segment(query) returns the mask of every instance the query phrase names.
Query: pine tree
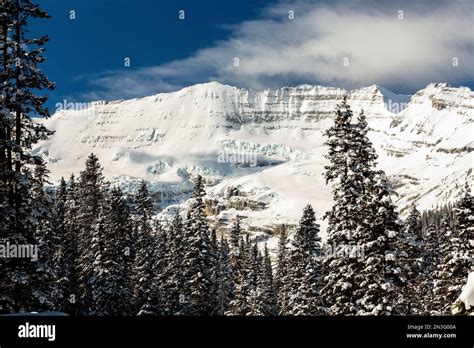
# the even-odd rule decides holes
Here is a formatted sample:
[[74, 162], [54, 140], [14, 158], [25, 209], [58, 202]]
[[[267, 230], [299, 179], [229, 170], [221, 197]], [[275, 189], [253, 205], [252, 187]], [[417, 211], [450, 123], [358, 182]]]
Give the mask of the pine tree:
[[289, 268], [290, 286], [290, 314], [295, 315], [312, 315], [323, 314], [322, 303], [319, 292], [322, 285], [320, 260], [322, 256], [319, 233], [319, 226], [316, 222], [315, 214], [312, 207], [309, 204], [304, 210], [302, 219], [292, 241], [292, 248], [290, 252]]
[[437, 233], [438, 243], [438, 252], [439, 256], [437, 259], [439, 263], [435, 265], [434, 272], [431, 274], [432, 278], [432, 292], [434, 299], [432, 307], [437, 313], [449, 315], [451, 311], [452, 304], [457, 298], [460, 292], [459, 288], [459, 293], [451, 292], [454, 290], [452, 286], [456, 275], [452, 273], [452, 267], [451, 262], [452, 256], [456, 256], [456, 246], [458, 239], [450, 225], [448, 217], [445, 217], [441, 222]]
[[151, 220], [153, 213], [153, 205], [149, 195], [148, 189], [145, 181], [141, 181], [137, 192], [135, 198], [135, 211], [136, 223], [138, 227], [140, 233], [142, 231], [146, 231], [151, 234], [152, 229], [151, 226]]
[[466, 278], [473, 268], [472, 263], [472, 243], [474, 232], [474, 223], [473, 200], [470, 192], [470, 188], [467, 183], [460, 200], [456, 203], [453, 210], [454, 214], [454, 228], [451, 228], [450, 223], [449, 216], [445, 217], [440, 226], [440, 240], [441, 262], [438, 269], [438, 278], [433, 290], [436, 297], [442, 299], [439, 310], [443, 314], [450, 315], [452, 305], [460, 294]]
[[272, 264], [268, 250], [267, 245], [265, 244], [263, 257], [261, 266], [262, 268], [260, 276], [258, 285], [260, 289], [261, 295], [261, 306], [263, 315], [269, 316], [273, 316], [278, 314], [277, 296], [274, 284]]
[[[39, 157], [30, 152], [34, 144], [50, 135], [49, 131], [43, 126], [31, 119], [31, 115], [37, 115], [48, 118], [49, 112], [44, 105], [48, 96], [37, 95], [38, 91], [51, 89], [55, 87], [40, 70], [38, 64], [44, 62], [44, 45], [48, 40], [47, 36], [33, 39], [29, 37], [27, 28], [30, 20], [48, 18], [48, 14], [28, 0], [7, 1], [3, 1], [0, 13], [1, 74], [0, 113], [0, 214], [2, 221], [0, 228], [0, 237], [12, 245], [35, 245], [36, 239], [35, 232], [38, 226], [32, 214], [37, 214], [29, 199], [32, 195], [35, 168], [42, 165]], [[0, 302], [0, 312], [13, 312], [38, 310], [40, 293], [34, 293], [34, 283], [38, 281], [35, 264], [28, 259], [1, 260], [0, 288], [2, 295]]]
[[122, 191], [118, 188], [113, 188], [106, 196], [107, 200], [102, 223], [104, 243], [105, 250], [103, 252], [102, 266], [105, 271], [107, 276], [105, 285], [107, 296], [105, 306], [107, 315], [127, 315], [132, 314], [132, 304], [130, 300], [132, 294], [132, 290], [130, 266], [130, 244], [131, 222], [130, 213], [124, 201]]
[[66, 245], [65, 238], [66, 240], [65, 218], [67, 195], [67, 184], [63, 177], [61, 178], [59, 186], [56, 191], [52, 212], [51, 223], [51, 227], [53, 230], [58, 242], [57, 249], [54, 256], [55, 271], [57, 279], [58, 295], [55, 305], [55, 309], [61, 311], [65, 311], [65, 303], [67, 303], [67, 299], [65, 298], [64, 283], [68, 276], [69, 268], [65, 261], [67, 261], [66, 254]]
[[[353, 240], [353, 234], [357, 229], [360, 221], [366, 198], [362, 191], [363, 187], [360, 181], [361, 168], [357, 164], [357, 157], [362, 150], [354, 148], [352, 141], [357, 138], [354, 134], [355, 128], [352, 123], [353, 115], [346, 98], [337, 107], [334, 125], [324, 132], [327, 139], [326, 144], [328, 148], [327, 160], [331, 163], [326, 166], [325, 178], [327, 183], [332, 182], [334, 204], [331, 211], [324, 216], [328, 219], [328, 244], [340, 248], [348, 248], [356, 243]], [[326, 275], [324, 279], [325, 286], [321, 289], [321, 293], [332, 314], [350, 314], [356, 311], [352, 298], [355, 284], [353, 278], [355, 266], [351, 259], [345, 257], [341, 257], [336, 253], [332, 253], [323, 260], [323, 266], [326, 271]]]
[[[64, 197], [64, 193], [60, 193], [58, 197], [55, 211], [57, 216], [55, 225], [57, 230], [57, 235], [63, 236], [59, 240], [60, 244], [57, 255], [58, 273], [58, 282], [60, 293], [59, 310], [72, 315], [80, 313], [78, 305], [78, 275], [78, 265], [79, 261], [78, 256], [78, 247], [79, 225], [78, 212], [79, 206], [77, 198], [77, 187], [74, 175], [71, 175]], [[61, 200], [65, 200], [64, 205], [64, 216], [62, 221], [61, 215], [62, 205]]]
[[421, 300], [419, 295], [422, 270], [422, 254], [423, 246], [422, 223], [421, 215], [415, 205], [413, 205], [405, 222], [403, 234], [403, 249], [405, 253], [403, 262], [407, 267], [407, 286], [405, 287], [404, 296], [409, 305], [408, 306], [408, 314], [420, 314], [422, 306]]
[[106, 249], [105, 244], [104, 217], [103, 217], [102, 206], [96, 222], [96, 224], [92, 228], [90, 247], [86, 254], [88, 259], [92, 260], [92, 263], [87, 265], [86, 271], [87, 271], [89, 278], [88, 285], [90, 289], [90, 300], [87, 304], [86, 310], [89, 315], [102, 316], [108, 314], [108, 305], [107, 300], [113, 289], [109, 287], [111, 281], [109, 272], [105, 265], [106, 262], [104, 253]]
[[151, 219], [153, 206], [147, 188], [146, 183], [142, 181], [137, 192], [135, 199], [135, 222], [138, 234], [137, 240], [135, 261], [134, 266], [134, 290], [135, 312], [139, 315], [148, 315], [157, 314], [157, 305], [155, 296], [156, 292], [154, 281], [154, 276], [153, 267], [155, 260], [156, 253], [155, 248], [155, 241], [152, 236]]
[[166, 237], [169, 242], [165, 258], [166, 263], [164, 272], [162, 277], [165, 289], [165, 299], [164, 310], [166, 314], [175, 315], [181, 315], [188, 312], [187, 311], [184, 295], [184, 286], [185, 282], [182, 258], [184, 251], [184, 228], [183, 223], [178, 210], [174, 217]]
[[406, 283], [406, 271], [401, 255], [401, 240], [400, 236], [401, 224], [391, 199], [392, 191], [383, 171], [375, 174], [372, 190], [373, 199], [369, 207], [367, 226], [362, 225], [361, 234], [353, 234], [357, 239], [358, 245], [364, 252], [364, 257], [356, 266], [356, 274], [354, 278], [358, 285], [354, 292], [356, 300], [358, 314], [364, 315], [369, 314], [381, 315], [402, 314], [406, 313], [406, 302], [401, 291]]
[[[401, 244], [399, 232], [400, 228], [395, 208], [390, 198], [391, 193], [384, 172], [375, 170], [376, 155], [372, 145], [367, 136], [368, 129], [364, 114], [361, 112], [356, 122], [352, 123], [352, 112], [345, 98], [336, 110], [335, 124], [326, 131], [328, 151], [327, 159], [331, 162], [326, 168], [325, 176], [327, 183], [332, 182], [334, 204], [331, 211], [326, 214], [328, 220], [328, 244], [342, 252], [331, 253], [322, 263], [326, 273], [324, 280], [325, 286], [321, 289], [321, 293], [332, 314], [391, 314], [402, 313], [406, 308], [402, 297], [398, 295], [406, 281], [401, 268]], [[359, 249], [364, 250], [364, 258], [347, 257], [346, 253], [352, 254]]]
[[473, 271], [473, 265], [472, 261], [473, 257], [474, 221], [474, 201], [469, 184], [467, 181], [461, 198], [454, 207], [454, 235], [456, 239], [452, 241], [454, 248], [451, 260], [449, 261], [452, 268], [452, 274], [456, 276], [455, 281], [453, 278], [453, 291], [458, 290], [458, 294], [468, 274]]
[[242, 235], [242, 231], [240, 223], [240, 219], [237, 217], [234, 222], [230, 232], [230, 264], [232, 281], [234, 285], [234, 289], [240, 278], [240, 273], [242, 265], [240, 245], [239, 243]]
[[218, 258], [216, 266], [216, 276], [215, 285], [217, 289], [216, 292], [216, 309], [215, 314], [219, 316], [223, 316], [228, 311], [230, 302], [233, 297], [234, 287], [232, 275], [232, 271], [230, 265], [230, 251], [228, 241], [222, 236], [219, 245], [218, 254]]
[[32, 189], [32, 194], [30, 198], [32, 230], [34, 229], [39, 251], [40, 251], [36, 266], [36, 272], [34, 276], [33, 293], [37, 302], [36, 308], [38, 311], [45, 310], [53, 310], [59, 298], [59, 290], [56, 283], [57, 275], [57, 268], [55, 264], [55, 254], [59, 246], [58, 238], [51, 224], [52, 217], [52, 213], [51, 209], [52, 203], [51, 197], [45, 192], [45, 185], [50, 183], [47, 180], [48, 171], [44, 163], [42, 162], [36, 166], [33, 178]]
[[280, 234], [279, 238], [277, 256], [277, 264], [275, 278], [275, 288], [277, 292], [277, 298], [279, 314], [282, 315], [288, 315], [290, 312], [289, 304], [290, 300], [291, 283], [291, 279], [289, 275], [288, 246], [288, 239], [286, 229], [283, 229]]
[[210, 295], [209, 300], [210, 301], [209, 306], [210, 310], [209, 315], [216, 315], [219, 307], [219, 278], [220, 274], [219, 265], [219, 254], [220, 252], [219, 247], [219, 243], [217, 239], [217, 232], [213, 227], [210, 232], [209, 245], [209, 251], [210, 253], [209, 257], [209, 261], [211, 276], [211, 280], [212, 286]]
[[80, 173], [80, 177], [77, 186], [77, 206], [76, 213], [78, 237], [77, 249], [78, 255], [77, 269], [78, 275], [79, 307], [83, 309], [83, 314], [87, 314], [89, 309], [93, 308], [93, 296], [91, 287], [89, 285], [92, 280], [94, 269], [93, 265], [96, 260], [96, 256], [92, 251], [92, 241], [94, 237], [97, 238], [97, 232], [99, 215], [103, 208], [105, 201], [104, 195], [107, 187], [98, 158], [92, 153], [86, 160], [86, 169]]
[[155, 251], [153, 270], [154, 280], [154, 292], [155, 290], [154, 299], [156, 308], [158, 313], [163, 315], [168, 314], [167, 307], [166, 280], [165, 276], [167, 265], [169, 261], [168, 255], [169, 245], [168, 236], [159, 219], [155, 219], [154, 236], [156, 246]]
[[241, 239], [239, 245], [240, 255], [240, 270], [238, 274], [238, 278], [235, 284], [234, 296], [229, 305], [229, 308], [225, 315], [235, 315], [244, 316], [249, 314], [252, 310], [251, 298], [252, 296], [252, 284], [251, 280], [252, 254], [250, 247], [248, 234], [245, 241], [242, 237]]
[[257, 316], [261, 316], [265, 315], [265, 311], [264, 304], [265, 299], [263, 298], [261, 278], [263, 271], [263, 267], [262, 263], [263, 259], [259, 251], [256, 243], [254, 243], [250, 250], [249, 256], [248, 269], [247, 273], [248, 279], [247, 279], [249, 286], [250, 290], [248, 302], [249, 302], [249, 311], [244, 315]]
[[189, 212], [190, 216], [188, 220], [185, 235], [183, 262], [184, 278], [188, 281], [185, 291], [185, 300], [189, 304], [187, 315], [204, 315], [212, 313], [212, 308], [210, 308], [212, 289], [212, 269], [213, 267], [209, 236], [209, 229], [205, 212], [204, 198], [205, 194], [203, 184], [202, 177], [198, 176], [196, 180], [195, 185], [192, 204]]
[[439, 248], [439, 232], [433, 223], [428, 229], [424, 236], [423, 247], [423, 272], [419, 296], [423, 296], [423, 315], [436, 315], [440, 314], [441, 303], [439, 298], [436, 297], [434, 293], [434, 285], [439, 279], [438, 265], [440, 264], [442, 257]]
[[230, 232], [230, 245], [233, 250], [237, 250], [238, 249], [240, 237], [242, 232], [241, 233], [240, 219], [237, 217], [235, 220]]
[[[5, 225], [0, 227], [0, 238], [7, 238], [7, 226], [13, 225], [14, 213], [12, 198], [12, 188], [10, 184], [12, 173], [13, 175], [11, 156], [11, 146], [10, 144], [13, 115], [8, 108], [8, 91], [10, 87], [11, 66], [9, 63], [9, 51], [11, 47], [9, 39], [9, 29], [12, 25], [13, 3], [8, 1], [2, 0], [0, 14], [0, 81], [2, 81], [0, 97], [0, 216], [2, 216], [2, 224]], [[0, 284], [6, 285], [6, 282], [2, 282], [0, 278]], [[2, 306], [0, 301], [0, 312]]]

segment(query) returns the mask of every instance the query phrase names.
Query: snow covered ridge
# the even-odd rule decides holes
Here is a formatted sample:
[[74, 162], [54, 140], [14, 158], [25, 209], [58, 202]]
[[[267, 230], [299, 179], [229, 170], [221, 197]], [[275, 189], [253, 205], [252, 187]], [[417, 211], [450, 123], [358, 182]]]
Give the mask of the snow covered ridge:
[[474, 136], [474, 93], [467, 87], [454, 88], [442, 83], [432, 84], [410, 96], [397, 95], [380, 86], [374, 85], [349, 92], [339, 88], [305, 85], [260, 91], [250, 91], [213, 82], [188, 87], [176, 92], [155, 95], [139, 99], [92, 103], [90, 109], [68, 110], [63, 106], [51, 119], [40, 121], [57, 133], [33, 150], [46, 160], [54, 181], [82, 170], [86, 157], [93, 151], [103, 164], [106, 177], [126, 189], [133, 190], [139, 179], [147, 179], [166, 213], [189, 197], [192, 176], [198, 174], [205, 176], [209, 198], [214, 202], [214, 221], [224, 224], [237, 214], [256, 231], [264, 231], [278, 224], [296, 223], [306, 203], [311, 203], [319, 217], [332, 206], [330, 188], [326, 186], [322, 174], [326, 163], [323, 131], [332, 124], [336, 106], [348, 92], [349, 103], [355, 114], [364, 109], [371, 131], [369, 135], [379, 156], [379, 166], [387, 172], [399, 195], [397, 203], [402, 210], [411, 202], [416, 202], [422, 210], [454, 199], [466, 180], [472, 180]]

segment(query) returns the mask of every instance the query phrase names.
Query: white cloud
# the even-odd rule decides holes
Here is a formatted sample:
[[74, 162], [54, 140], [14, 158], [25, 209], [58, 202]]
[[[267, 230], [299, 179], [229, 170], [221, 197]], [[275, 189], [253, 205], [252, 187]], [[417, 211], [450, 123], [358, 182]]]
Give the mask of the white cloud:
[[[108, 72], [91, 81], [105, 95], [116, 97], [140, 96], [174, 89], [190, 84], [212, 80], [248, 88], [260, 88], [290, 85], [301, 82], [352, 88], [376, 83], [397, 90], [418, 89], [430, 82], [445, 81], [456, 85], [474, 80], [474, 36], [472, 20], [474, 14], [472, 1], [429, 2], [425, 1], [410, 5], [395, 2], [383, 3], [372, 1], [356, 2], [340, 1], [314, 4], [310, 2], [281, 2], [264, 10], [261, 19], [244, 22], [231, 28], [232, 32], [230, 38], [211, 47], [197, 51], [193, 56], [158, 66], [127, 72]], [[288, 19], [288, 10], [294, 10], [295, 16], [294, 20]], [[343, 58], [348, 58], [349, 66], [343, 67]], [[453, 58], [457, 59], [459, 66], [453, 68]], [[239, 58], [239, 67], [234, 66], [235, 57]], [[403, 19], [398, 18], [399, 10], [403, 11]]]

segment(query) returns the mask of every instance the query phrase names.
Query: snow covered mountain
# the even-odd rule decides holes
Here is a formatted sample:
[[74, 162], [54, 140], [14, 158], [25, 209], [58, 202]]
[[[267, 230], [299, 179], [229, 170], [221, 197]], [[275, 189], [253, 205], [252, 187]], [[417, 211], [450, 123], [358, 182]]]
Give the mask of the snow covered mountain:
[[347, 92], [355, 114], [364, 109], [371, 129], [370, 135], [379, 156], [379, 164], [389, 175], [399, 195], [397, 201], [402, 210], [415, 201], [421, 209], [427, 209], [454, 199], [467, 178], [472, 179], [474, 136], [474, 93], [468, 88], [453, 88], [443, 84], [431, 84], [411, 96], [397, 95], [376, 85], [349, 92], [338, 88], [304, 85], [276, 90], [250, 91], [212, 82], [193, 86], [174, 92], [137, 99], [95, 103], [82, 110], [61, 110], [43, 123], [57, 133], [33, 150], [47, 161], [53, 180], [81, 171], [87, 156], [92, 152], [99, 156], [107, 179], [127, 190], [133, 190], [141, 179], [147, 180], [159, 200], [165, 216], [188, 198], [192, 187], [190, 179], [195, 174], [202, 174], [206, 180], [213, 219], [224, 227], [235, 214], [241, 216], [245, 225], [255, 232], [268, 231], [276, 225], [294, 223], [299, 219], [304, 205], [311, 202], [319, 218], [331, 205], [331, 192], [323, 178], [325, 148], [322, 133], [333, 121], [335, 107]]

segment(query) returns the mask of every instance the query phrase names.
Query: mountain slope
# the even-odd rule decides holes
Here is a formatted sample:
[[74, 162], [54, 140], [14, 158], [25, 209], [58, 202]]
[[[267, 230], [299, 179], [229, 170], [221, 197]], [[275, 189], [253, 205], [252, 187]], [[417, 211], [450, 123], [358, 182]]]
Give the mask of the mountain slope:
[[133, 190], [139, 180], [146, 179], [158, 196], [164, 216], [189, 197], [192, 175], [200, 173], [206, 178], [213, 219], [224, 226], [237, 213], [253, 231], [269, 231], [275, 224], [296, 223], [305, 204], [312, 203], [319, 217], [331, 207], [331, 193], [323, 178], [325, 148], [322, 132], [332, 124], [336, 105], [347, 92], [355, 114], [364, 108], [371, 130], [370, 135], [379, 156], [379, 164], [389, 175], [399, 195], [397, 199], [401, 209], [415, 201], [422, 210], [453, 199], [471, 171], [473, 140], [474, 93], [467, 88], [453, 88], [443, 84], [431, 84], [411, 97], [397, 95], [376, 85], [349, 92], [338, 88], [304, 85], [264, 91], [249, 91], [213, 82], [189, 87], [179, 91], [137, 99], [98, 103], [85, 110], [62, 110], [43, 123], [57, 133], [34, 150], [45, 158], [55, 180], [80, 171], [88, 154], [94, 151], [100, 159], [107, 177], [127, 190]]

